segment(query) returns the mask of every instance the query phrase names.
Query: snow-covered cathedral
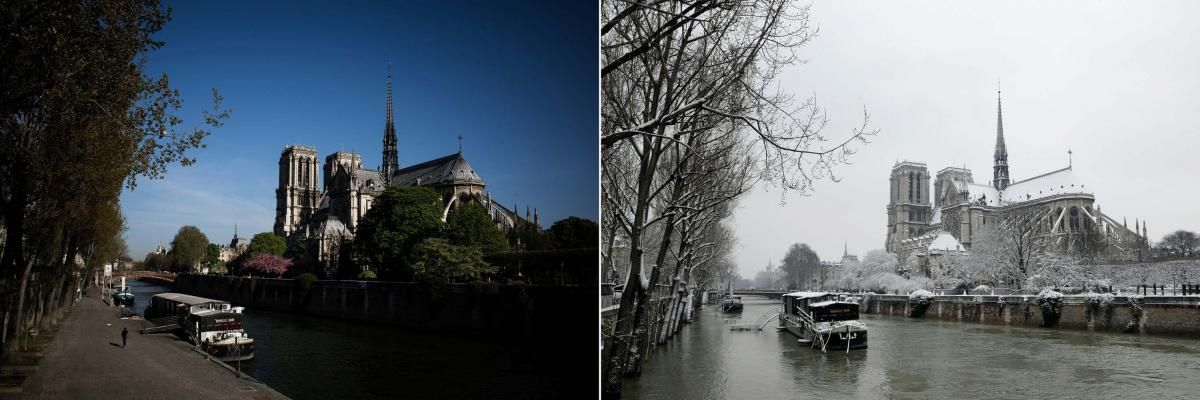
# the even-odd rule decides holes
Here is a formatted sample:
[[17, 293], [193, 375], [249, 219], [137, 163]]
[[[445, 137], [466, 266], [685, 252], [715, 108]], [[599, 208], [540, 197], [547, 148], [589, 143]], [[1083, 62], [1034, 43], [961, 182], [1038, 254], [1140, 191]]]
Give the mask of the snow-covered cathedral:
[[[443, 222], [450, 211], [459, 204], [472, 203], [483, 205], [499, 229], [510, 229], [530, 217], [520, 218], [515, 211], [501, 206], [485, 189], [485, 182], [464, 157], [460, 144], [458, 152], [405, 167], [399, 164], [392, 98], [392, 78], [389, 70], [387, 81], [387, 111], [383, 142], [382, 165], [379, 169], [364, 169], [362, 156], [356, 153], [340, 151], [327, 155], [323, 165], [319, 165], [316, 147], [297, 145], [285, 146], [279, 160], [279, 183], [276, 193], [277, 204], [274, 231], [277, 235], [287, 238], [290, 244], [304, 241], [309, 256], [321, 263], [335, 262], [340, 246], [353, 237], [359, 221], [371, 207], [375, 198], [390, 185], [427, 186], [442, 194]], [[536, 225], [536, 209], [533, 220]]]
[[993, 178], [989, 184], [976, 184], [970, 169], [952, 167], [943, 168], [936, 173], [931, 196], [929, 171], [924, 163], [905, 161], [893, 165], [890, 177], [890, 201], [886, 208], [888, 213], [886, 249], [904, 261], [911, 253], [928, 260], [929, 256], [969, 250], [975, 237], [986, 224], [995, 222], [999, 213], [1015, 211], [1028, 215], [1044, 224], [1057, 250], [1073, 251], [1083, 237], [1104, 242], [1111, 252], [1128, 252], [1146, 244], [1146, 224], [1137, 220], [1131, 230], [1124, 221], [1117, 221], [1102, 212], [1093, 193], [1070, 165], [1023, 180], [1010, 181], [1003, 125], [1001, 103], [998, 92], [996, 141], [994, 155]]

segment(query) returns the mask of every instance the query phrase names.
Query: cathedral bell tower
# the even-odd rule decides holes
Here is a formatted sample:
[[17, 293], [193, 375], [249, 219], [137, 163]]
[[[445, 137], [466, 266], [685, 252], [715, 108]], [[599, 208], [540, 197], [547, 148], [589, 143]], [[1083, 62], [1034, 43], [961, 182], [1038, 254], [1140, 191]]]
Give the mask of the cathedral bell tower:
[[1007, 160], [1007, 153], [1004, 136], [1001, 105], [1000, 91], [997, 91], [997, 136], [994, 155], [994, 172], [993, 187], [1001, 191], [1005, 190], [1009, 184], [1009, 174]]
[[274, 231], [278, 236], [287, 237], [301, 225], [307, 223], [316, 208], [320, 191], [318, 185], [318, 165], [315, 148], [295, 145], [286, 147], [282, 152], [279, 161], [279, 181], [276, 193], [277, 204]]
[[932, 206], [929, 194], [930, 176], [926, 164], [906, 161], [896, 163], [892, 170], [890, 180], [890, 200], [887, 206], [888, 220], [888, 226], [886, 248], [888, 252], [897, 253], [899, 249], [899, 242], [922, 234], [929, 228], [932, 215]]

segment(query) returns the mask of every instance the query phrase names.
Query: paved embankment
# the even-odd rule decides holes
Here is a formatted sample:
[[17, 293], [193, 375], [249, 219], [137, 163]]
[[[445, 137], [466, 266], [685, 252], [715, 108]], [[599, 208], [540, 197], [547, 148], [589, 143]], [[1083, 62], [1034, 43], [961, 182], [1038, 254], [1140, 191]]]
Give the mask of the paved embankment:
[[[287, 397], [250, 379], [239, 379], [237, 375], [192, 349], [188, 343], [168, 334], [142, 335], [136, 332], [151, 325], [145, 320], [120, 320], [115, 309], [106, 305], [94, 293], [79, 302], [61, 327], [52, 343], [46, 349], [38, 371], [25, 382], [23, 398], [36, 399], [278, 399]], [[130, 333], [127, 347], [122, 349], [120, 331], [126, 327]]]
[[[1153, 334], [1193, 335], [1200, 334], [1200, 296], [1137, 296], [1136, 306], [1128, 296], [1115, 296], [1104, 302], [1090, 302], [1085, 295], [1062, 296], [1060, 318], [1052, 325], [1059, 328], [1117, 332], [1136, 332]], [[1043, 326], [1045, 321], [1036, 295], [940, 295], [934, 296], [921, 318], [1022, 326]], [[900, 316], [912, 315], [913, 306], [906, 295], [870, 295], [865, 298], [861, 311], [865, 313]]]

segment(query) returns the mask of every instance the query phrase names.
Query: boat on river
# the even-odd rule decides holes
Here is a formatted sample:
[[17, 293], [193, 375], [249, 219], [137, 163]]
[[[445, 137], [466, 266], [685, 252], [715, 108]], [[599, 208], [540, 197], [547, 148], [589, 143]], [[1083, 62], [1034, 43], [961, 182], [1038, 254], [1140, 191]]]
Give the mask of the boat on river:
[[235, 361], [252, 359], [254, 355], [254, 340], [243, 329], [244, 307], [233, 307], [228, 302], [177, 293], [162, 293], [152, 297], [145, 313], [145, 318], [154, 322], [159, 326], [143, 331], [149, 333], [160, 331], [172, 331], [188, 340], [213, 356], [223, 361]]
[[734, 296], [732, 289], [732, 281], [727, 282], [727, 294], [722, 299], [720, 306], [720, 310], [724, 313], [741, 313], [744, 307], [740, 296]]
[[113, 304], [120, 307], [121, 306], [133, 308], [135, 296], [129, 288], [123, 288], [118, 291], [113, 293], [112, 296]]
[[780, 326], [798, 337], [801, 343], [806, 343], [823, 350], [867, 349], [867, 325], [859, 320], [859, 305], [855, 302], [849, 301], [842, 295], [823, 292], [796, 292], [783, 295], [779, 319]]
[[728, 295], [722, 299], [721, 304], [721, 311], [724, 313], [742, 313], [744, 306], [740, 296]]

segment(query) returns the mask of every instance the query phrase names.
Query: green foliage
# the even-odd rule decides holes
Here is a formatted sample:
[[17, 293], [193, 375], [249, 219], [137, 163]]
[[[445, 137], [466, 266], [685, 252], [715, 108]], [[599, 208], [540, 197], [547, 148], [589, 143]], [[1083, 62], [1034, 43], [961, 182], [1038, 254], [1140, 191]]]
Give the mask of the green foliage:
[[445, 235], [452, 244], [464, 246], [475, 246], [480, 248], [484, 254], [501, 253], [509, 250], [509, 246], [504, 234], [488, 215], [483, 206], [471, 202], [452, 209], [447, 217]]
[[303, 273], [295, 278], [296, 285], [301, 289], [302, 295], [307, 293], [318, 280], [317, 276], [311, 273]]
[[356, 233], [355, 248], [359, 260], [373, 267], [382, 278], [392, 280], [408, 280], [413, 276], [411, 269], [405, 267], [409, 262], [414, 247], [423, 240], [437, 234], [442, 227], [441, 216], [441, 198], [434, 190], [424, 187], [400, 186], [391, 186], [375, 199], [375, 203], [359, 222]]
[[247, 252], [252, 254], [263, 253], [279, 256], [283, 256], [287, 248], [287, 243], [285, 239], [271, 232], [263, 232], [255, 235], [251, 240], [248, 246]]
[[368, 271], [362, 271], [362, 272], [358, 274], [356, 278], [359, 280], [375, 280], [377, 279], [377, 275], [372, 271], [366, 270]]
[[515, 227], [511, 229], [507, 233], [508, 242], [512, 251], [538, 251], [551, 249], [553, 245], [553, 240], [548, 233], [541, 230], [538, 226], [526, 221], [518, 221]]
[[429, 238], [414, 247], [412, 270], [415, 278], [419, 281], [442, 282], [468, 282], [481, 279], [484, 274], [491, 274], [496, 272], [496, 268], [489, 265], [482, 258], [481, 250], [473, 246], [463, 246], [453, 245], [447, 239]]
[[170, 269], [172, 265], [172, 261], [169, 255], [165, 254], [152, 253], [150, 253], [144, 258], [143, 265], [144, 270], [151, 271], [162, 271]]
[[175, 236], [171, 243], [172, 248], [171, 253], [177, 271], [190, 272], [194, 270], [204, 258], [208, 250], [209, 242], [207, 238], [196, 226], [182, 226]]
[[202, 262], [203, 265], [211, 267], [221, 263], [220, 258], [220, 250], [218, 245], [211, 243], [207, 246], [205, 256]]
[[549, 230], [553, 243], [554, 248], [559, 249], [567, 249], [596, 248], [599, 244], [599, 226], [594, 222], [590, 220], [572, 216], [553, 223]]

